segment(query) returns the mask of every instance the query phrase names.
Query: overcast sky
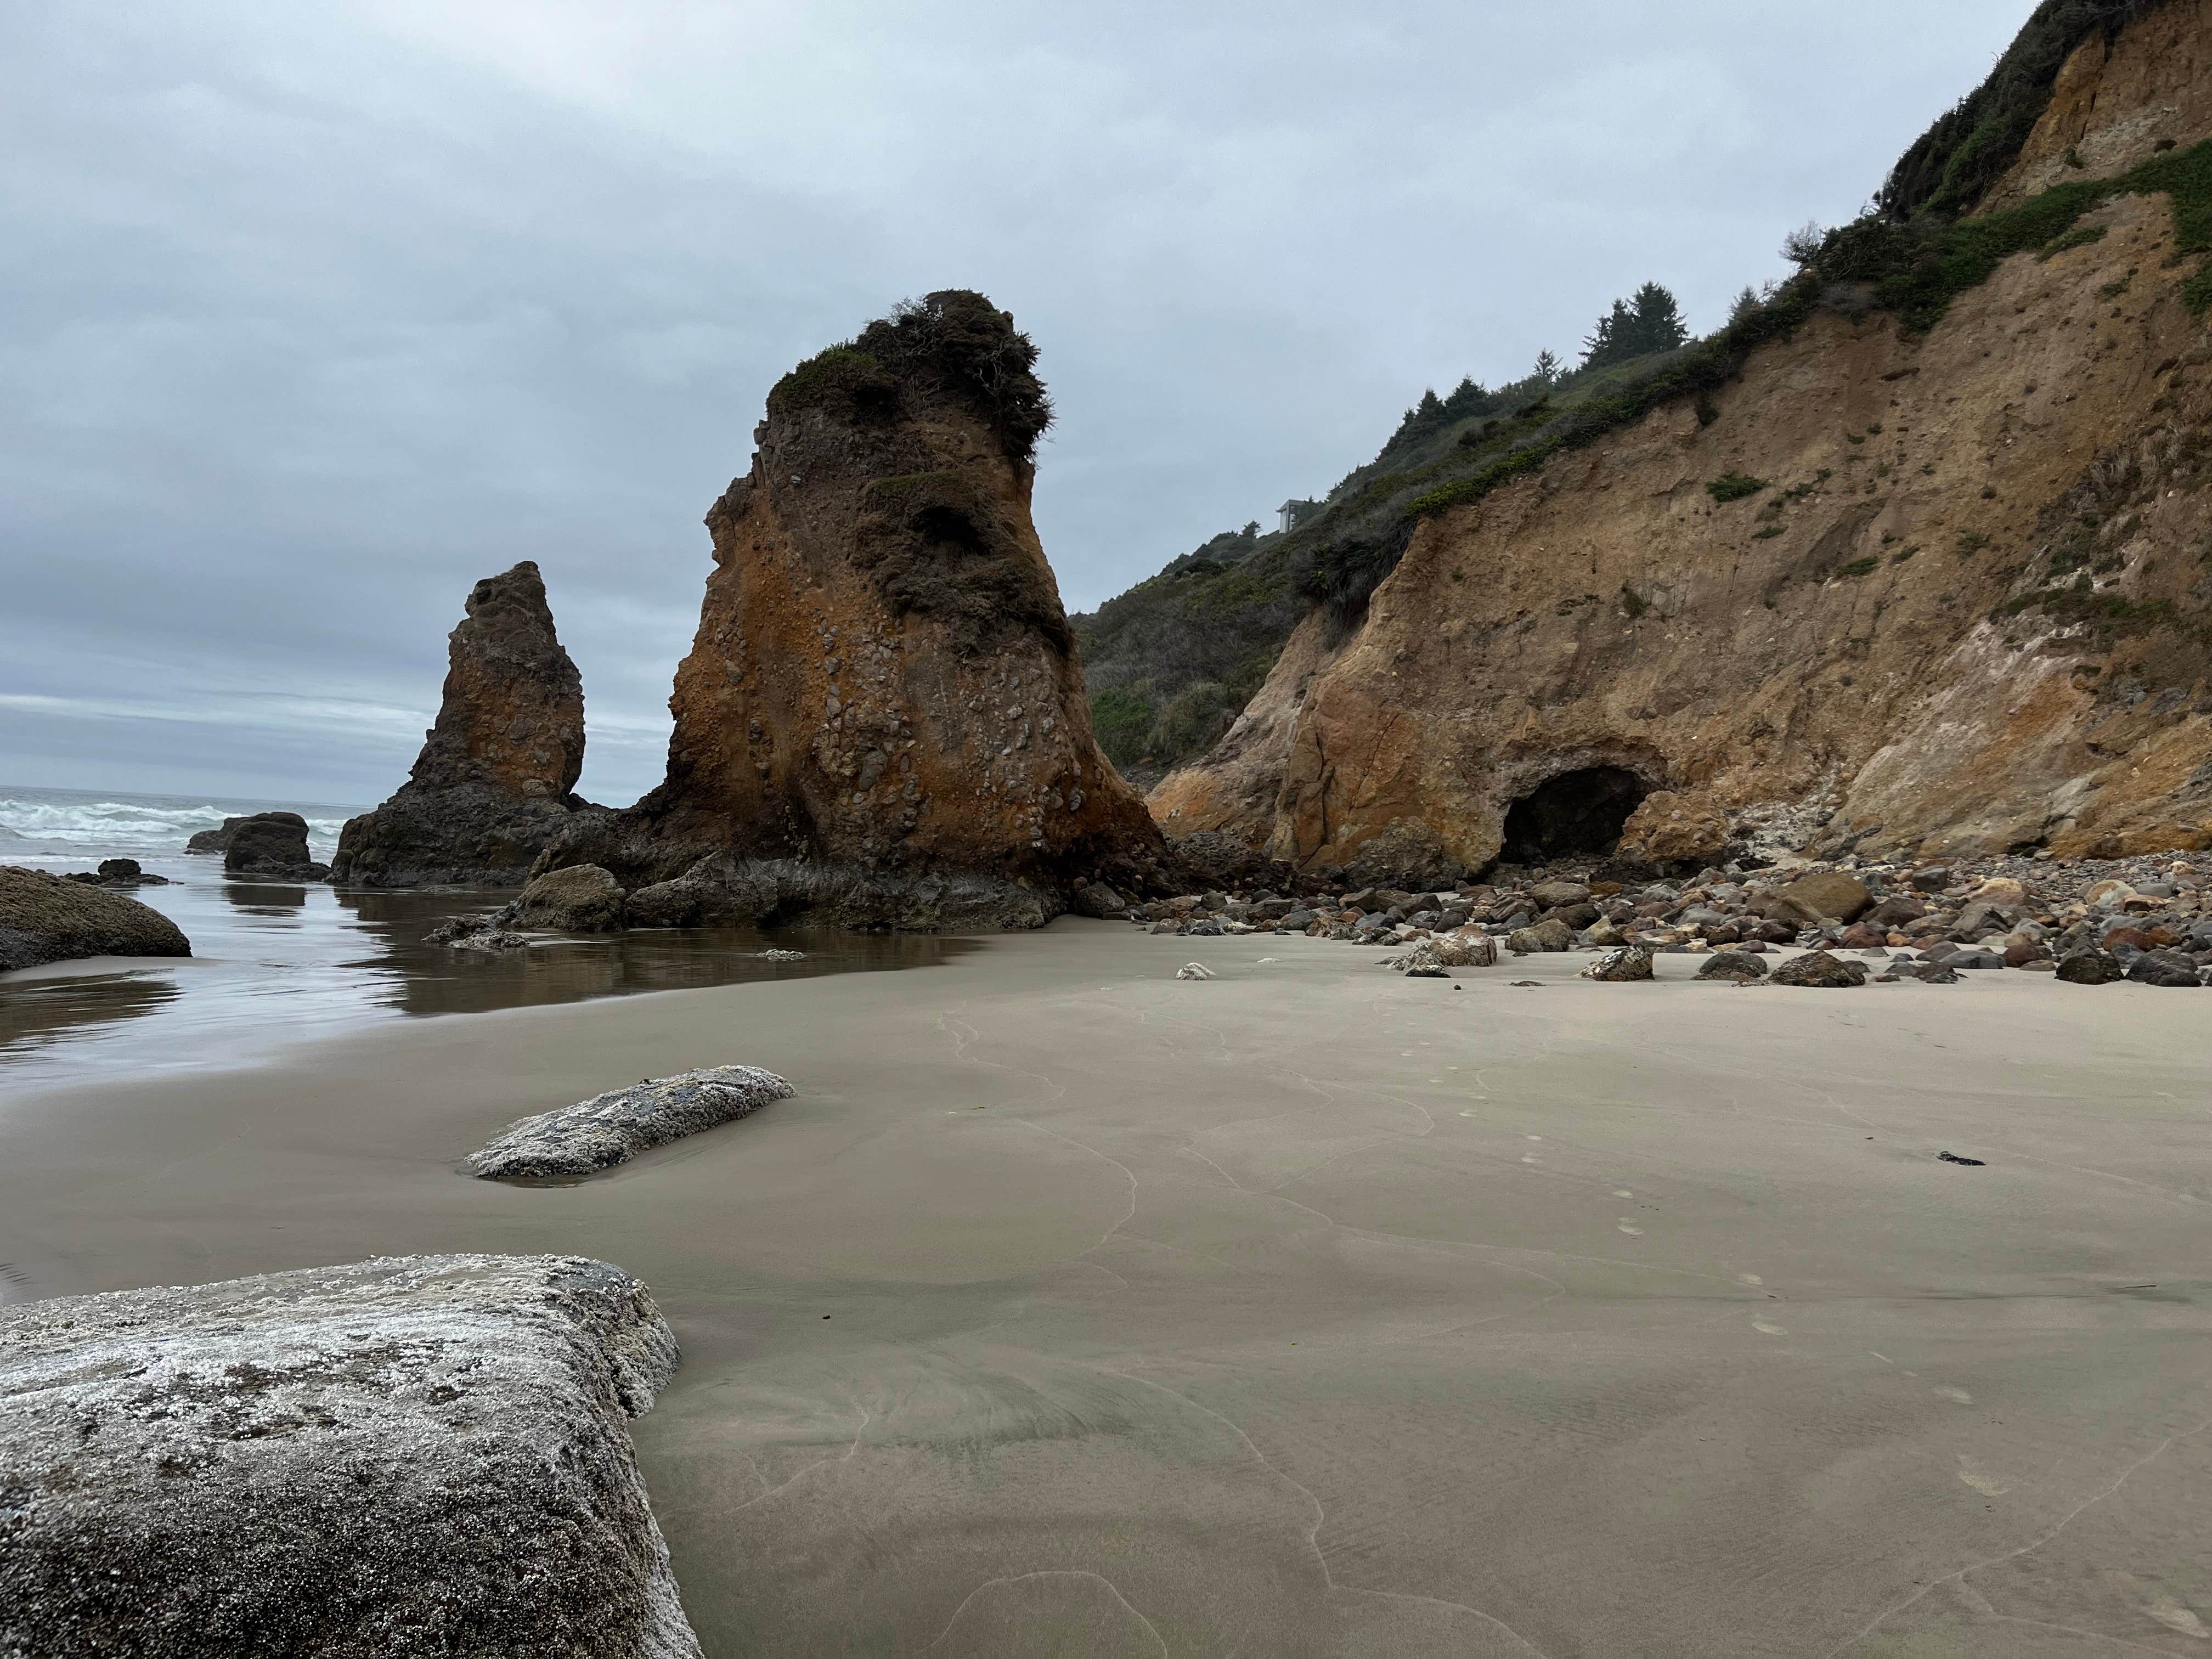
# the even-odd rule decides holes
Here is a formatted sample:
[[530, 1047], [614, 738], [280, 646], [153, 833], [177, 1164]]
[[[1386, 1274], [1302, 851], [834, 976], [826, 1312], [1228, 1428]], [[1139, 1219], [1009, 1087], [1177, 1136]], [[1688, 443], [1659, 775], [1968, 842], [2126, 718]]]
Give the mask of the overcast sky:
[[1777, 275], [1788, 228], [1851, 216], [1907, 142], [1981, 77], [2032, 7], [2029, 0], [1455, 0], [1449, 3], [690, 3], [686, 0], [319, 0], [0, 5], [0, 782], [372, 802], [398, 785], [436, 704], [446, 635], [475, 578], [534, 557], [587, 690], [586, 795], [625, 803], [659, 777], [671, 672], [689, 643], [709, 555], [701, 514], [748, 459], [765, 391], [787, 368], [908, 296], [955, 285], [985, 290], [1036, 338], [1061, 418], [1041, 453], [1036, 515], [1070, 609], [1091, 607], [1208, 537], [1326, 487], [1372, 453], [1423, 386], [1518, 377], [1541, 347], [1568, 353], [1611, 300], [1650, 277], [1671, 284], [1703, 332], [1744, 283]]

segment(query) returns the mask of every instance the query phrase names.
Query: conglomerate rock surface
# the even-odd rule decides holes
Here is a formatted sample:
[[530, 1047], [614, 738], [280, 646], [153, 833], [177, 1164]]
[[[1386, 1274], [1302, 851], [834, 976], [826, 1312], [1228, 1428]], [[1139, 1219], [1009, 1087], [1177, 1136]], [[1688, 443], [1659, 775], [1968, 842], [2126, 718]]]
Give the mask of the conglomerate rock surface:
[[[1922, 332], [1847, 283], [1825, 289], [1804, 325], [1753, 349], [1739, 378], [1701, 400], [1686, 395], [1470, 501], [1426, 517], [1361, 616], [1315, 610], [1292, 637], [1263, 690], [1212, 755], [1161, 782], [1151, 806], [1172, 835], [1219, 829], [1304, 869], [1420, 880], [1477, 872], [1512, 847], [1515, 811], [1564, 778], [1595, 798], [1673, 792], [1682, 814], [1636, 827], [1704, 830], [1682, 859], [1715, 858], [1713, 817], [1820, 802], [1796, 844], [1818, 853], [1923, 860], [2044, 847], [2063, 857], [2118, 857], [2212, 843], [2212, 347], [2200, 317], [2202, 213], [2161, 191], [2112, 195], [2044, 246], [2010, 255]], [[2003, 210], [2055, 185], [2106, 179], [2163, 155], [2180, 168], [2212, 131], [2212, 0], [2127, 9], [2125, 28], [2094, 32], [2069, 61], [2037, 131], [1985, 205]], [[1623, 829], [1617, 811], [1574, 844], [1543, 853], [1601, 854]]]
[[441, 1255], [386, 1259], [210, 1284], [57, 1299], [0, 1309], [0, 1654], [31, 1656], [130, 1654], [139, 1659], [228, 1659], [239, 1654], [314, 1654], [333, 1659], [696, 1658], [698, 1654], [635, 1462], [624, 1419], [648, 1410], [677, 1364], [674, 1340], [644, 1285], [611, 1265], [577, 1257]]
[[380, 807], [346, 823], [333, 863], [331, 878], [342, 885], [387, 888], [436, 885], [520, 886], [534, 859], [583, 803], [573, 794], [585, 754], [584, 700], [580, 674], [558, 638], [537, 565], [527, 561], [477, 583], [467, 598], [465, 617], [449, 635], [449, 664], [440, 712], [405, 784]]
[[611, 871], [658, 923], [783, 918], [802, 912], [869, 927], [1036, 927], [1059, 912], [1079, 879], [1145, 889], [1170, 853], [1141, 802], [1098, 751], [1061, 599], [1030, 515], [1033, 445], [1049, 418], [1031, 343], [979, 294], [937, 293], [801, 365], [771, 390], [753, 464], [708, 513], [714, 557], [694, 647], [676, 675], [668, 778], [630, 811], [580, 815], [538, 867], [592, 863]]

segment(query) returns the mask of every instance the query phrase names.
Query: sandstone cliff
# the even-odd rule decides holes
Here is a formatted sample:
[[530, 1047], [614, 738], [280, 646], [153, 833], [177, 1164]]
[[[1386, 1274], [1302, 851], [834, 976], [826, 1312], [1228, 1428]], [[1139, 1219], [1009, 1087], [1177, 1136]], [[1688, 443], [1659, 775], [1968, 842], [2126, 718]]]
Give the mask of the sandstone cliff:
[[2212, 227], [2212, 0], [2105, 8], [2119, 28], [2078, 28], [2029, 137], [1972, 218], [1866, 222], [1833, 233], [1721, 379], [1677, 378], [1612, 428], [1539, 428], [1488, 473], [1415, 502], [1403, 553], [1364, 605], [1317, 605], [1299, 627], [1259, 696], [1211, 756], [1161, 783], [1152, 809], [1174, 833], [1218, 828], [1302, 864], [1444, 874], [1511, 856], [1607, 849], [1644, 794], [1675, 791], [1689, 819], [1726, 808], [1743, 830], [1787, 805], [1814, 802], [1816, 846], [1905, 855], [2036, 847], [2107, 854], [2212, 843], [2212, 348], [2202, 324]]
[[1030, 515], [1033, 446], [1050, 417], [1031, 343], [980, 295], [937, 293], [800, 366], [771, 390], [752, 465], [708, 514], [714, 557], [694, 647], [677, 672], [667, 781], [632, 810], [582, 819], [546, 854], [542, 868], [588, 863], [611, 869], [630, 893], [633, 921], [779, 918], [808, 908], [854, 925], [896, 927], [1036, 926], [1062, 908], [1073, 884], [1091, 876], [1141, 884], [1166, 849], [1141, 802], [1098, 752], [1060, 599]]
[[572, 793], [581, 770], [585, 740], [581, 678], [557, 637], [538, 567], [526, 561], [476, 584], [467, 599], [465, 618], [449, 635], [449, 664], [440, 712], [406, 783], [381, 806], [345, 824], [331, 872], [334, 883], [360, 887], [407, 887], [441, 884], [520, 886], [532, 860], [582, 804]]

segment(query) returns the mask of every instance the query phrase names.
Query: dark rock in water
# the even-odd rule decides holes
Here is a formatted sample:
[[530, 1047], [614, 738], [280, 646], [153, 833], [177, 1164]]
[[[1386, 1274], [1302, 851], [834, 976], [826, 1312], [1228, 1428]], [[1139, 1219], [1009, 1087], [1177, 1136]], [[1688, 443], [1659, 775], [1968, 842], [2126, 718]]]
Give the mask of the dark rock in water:
[[1723, 980], [1747, 982], [1766, 977], [1769, 969], [1758, 956], [1737, 951], [1723, 951], [1714, 953], [1698, 969], [1698, 978], [1711, 980]]
[[477, 1656], [480, 1659], [698, 1659], [624, 1422], [647, 1411], [677, 1365], [677, 1344], [644, 1285], [614, 1267], [579, 1257], [447, 1255], [393, 1258], [199, 1285], [124, 1291], [0, 1307], [0, 1654], [132, 1656], [138, 1659], [216, 1659], [216, 1655]]
[[1653, 951], [1648, 947], [1638, 944], [1611, 949], [1582, 971], [1581, 977], [1595, 981], [1648, 981], [1653, 979]]
[[1956, 1165], [1969, 1167], [1985, 1167], [1985, 1161], [1956, 1155], [1946, 1150], [1939, 1152], [1937, 1159]]
[[309, 854], [305, 819], [295, 813], [272, 811], [239, 821], [230, 834], [223, 857], [226, 874], [272, 877], [291, 881], [323, 880], [330, 874], [329, 867], [313, 862]]
[[531, 881], [520, 896], [498, 914], [498, 921], [520, 927], [580, 933], [609, 933], [621, 931], [626, 924], [624, 895], [611, 872], [593, 865], [576, 865], [552, 871]]
[[521, 886], [533, 861], [584, 803], [573, 794], [585, 755], [584, 701], [580, 674], [559, 640], [536, 564], [526, 561], [476, 584], [466, 601], [465, 617], [449, 635], [449, 665], [438, 715], [405, 784], [385, 804], [345, 824], [333, 864], [333, 879], [341, 885], [383, 888], [445, 885]]
[[495, 951], [525, 948], [529, 941], [521, 935], [499, 927], [489, 915], [449, 920], [425, 934], [424, 943], [457, 949]]
[[2060, 963], [2054, 974], [2057, 979], [2069, 983], [2098, 985], [2116, 981], [2125, 976], [2125, 970], [2118, 960], [2109, 952], [2097, 949], [2086, 949], [2069, 954]]
[[185, 850], [188, 853], [204, 854], [219, 854], [227, 851], [230, 837], [239, 825], [248, 820], [245, 816], [226, 817], [219, 829], [212, 829], [197, 832], [189, 838]]
[[167, 916], [133, 898], [46, 872], [0, 866], [0, 972], [53, 962], [103, 955], [189, 957], [191, 950], [185, 935]]
[[483, 1178], [537, 1177], [586, 1174], [623, 1164], [640, 1152], [746, 1115], [773, 1101], [792, 1097], [793, 1090], [783, 1079], [757, 1068], [730, 1065], [651, 1079], [560, 1109], [520, 1121], [465, 1163], [471, 1173]]
[[2175, 949], [2160, 949], [2145, 952], [2130, 966], [2125, 977], [2131, 981], [2160, 987], [2176, 988], [2196, 988], [2201, 985], [2194, 959], [2187, 953]]
[[104, 860], [94, 872], [66, 872], [64, 878], [73, 882], [116, 888], [171, 884], [167, 878], [146, 872], [135, 860], [125, 858]]
[[1771, 982], [1779, 985], [1819, 988], [1845, 988], [1863, 986], [1869, 977], [1864, 963], [1840, 959], [1824, 951], [1814, 951], [1782, 963], [1771, 975]]

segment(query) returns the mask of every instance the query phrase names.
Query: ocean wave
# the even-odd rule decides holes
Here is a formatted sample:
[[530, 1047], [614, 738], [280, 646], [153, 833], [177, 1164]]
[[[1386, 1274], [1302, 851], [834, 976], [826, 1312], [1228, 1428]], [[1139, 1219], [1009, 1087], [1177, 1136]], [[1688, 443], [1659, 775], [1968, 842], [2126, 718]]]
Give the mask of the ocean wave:
[[[22, 793], [0, 792], [0, 847], [9, 844], [9, 835], [60, 848], [82, 847], [153, 851], [180, 851], [192, 833], [220, 827], [225, 818], [259, 811], [300, 809], [252, 803], [224, 804], [179, 799], [173, 801], [83, 799], [63, 801]], [[345, 817], [316, 815], [304, 811], [311, 844], [334, 845]]]

